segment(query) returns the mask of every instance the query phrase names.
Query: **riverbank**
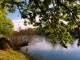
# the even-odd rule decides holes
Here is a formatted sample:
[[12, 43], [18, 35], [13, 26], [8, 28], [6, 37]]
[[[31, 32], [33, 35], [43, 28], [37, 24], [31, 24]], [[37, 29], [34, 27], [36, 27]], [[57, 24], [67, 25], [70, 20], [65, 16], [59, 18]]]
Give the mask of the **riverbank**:
[[9, 39], [6, 37], [1, 36], [0, 39], [0, 60], [29, 60], [29, 57], [26, 56], [19, 51], [18, 50], [14, 50], [13, 47], [12, 43], [10, 43]]
[[15, 51], [11, 49], [7, 50], [0, 50], [0, 60], [29, 60], [29, 57], [28, 57], [17, 51]]

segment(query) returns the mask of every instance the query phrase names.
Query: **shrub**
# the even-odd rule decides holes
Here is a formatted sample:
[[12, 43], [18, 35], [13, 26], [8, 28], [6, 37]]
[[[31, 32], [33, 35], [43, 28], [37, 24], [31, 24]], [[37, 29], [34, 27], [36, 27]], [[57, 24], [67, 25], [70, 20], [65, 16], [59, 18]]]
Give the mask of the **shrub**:
[[7, 37], [1, 37], [0, 40], [0, 49], [4, 49], [2, 50], [6, 49], [10, 49], [12, 46], [12, 45]]
[[36, 32], [32, 29], [30, 28], [28, 29], [22, 29], [24, 30], [20, 29], [18, 30], [20, 31], [14, 31], [11, 36], [9, 36], [10, 39], [12, 44], [14, 45], [14, 49], [16, 50], [20, 50], [20, 47], [25, 44], [24, 43], [26, 43], [26, 45], [27, 45], [32, 42], [32, 38], [34, 37], [35, 33]]

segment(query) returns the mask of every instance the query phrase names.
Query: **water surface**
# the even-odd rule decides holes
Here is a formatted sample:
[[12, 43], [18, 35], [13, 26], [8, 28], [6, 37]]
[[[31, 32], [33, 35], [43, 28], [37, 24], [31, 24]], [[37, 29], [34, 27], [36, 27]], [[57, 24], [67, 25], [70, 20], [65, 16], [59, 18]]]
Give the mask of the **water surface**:
[[63, 47], [59, 44], [57, 44], [53, 46], [50, 42], [46, 41], [46, 38], [42, 37], [40, 39], [39, 38], [35, 38], [37, 41], [39, 39], [39, 42], [36, 43], [31, 45], [30, 47], [29, 45], [29, 50], [30, 54], [36, 58], [35, 60], [80, 60], [80, 47], [77, 47], [77, 44], [78, 40], [75, 40], [74, 44], [73, 45], [69, 44], [68, 43], [68, 48], [67, 49]]

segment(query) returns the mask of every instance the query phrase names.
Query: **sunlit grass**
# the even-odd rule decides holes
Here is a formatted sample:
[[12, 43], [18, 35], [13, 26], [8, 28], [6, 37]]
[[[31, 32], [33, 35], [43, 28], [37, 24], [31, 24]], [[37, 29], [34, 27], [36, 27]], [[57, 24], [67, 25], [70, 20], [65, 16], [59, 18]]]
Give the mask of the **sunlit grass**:
[[26, 56], [21, 53], [17, 51], [11, 50], [12, 49], [8, 50], [5, 50], [7, 51], [1, 50], [0, 51], [0, 60], [29, 60], [29, 57], [24, 57]]

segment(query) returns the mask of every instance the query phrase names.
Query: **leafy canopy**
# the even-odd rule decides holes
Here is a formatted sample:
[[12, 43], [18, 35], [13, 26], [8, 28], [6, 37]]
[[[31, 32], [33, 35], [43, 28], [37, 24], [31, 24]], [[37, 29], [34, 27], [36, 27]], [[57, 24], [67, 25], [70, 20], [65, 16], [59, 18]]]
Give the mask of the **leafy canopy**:
[[[68, 31], [70, 30], [74, 30], [75, 26], [80, 22], [79, 20], [80, 14], [80, 3], [79, 3], [80, 1], [78, 0], [17, 0], [19, 1], [15, 0], [3, 0], [2, 7], [2, 8], [6, 8], [4, 7], [7, 6], [7, 10], [10, 12], [15, 12], [16, 10], [17, 9], [18, 9], [21, 15], [21, 18], [25, 19], [29, 19], [29, 21], [25, 21], [25, 23], [28, 23], [34, 25], [32, 26], [37, 26], [37, 30], [38, 28], [41, 32], [42, 31], [43, 34], [48, 35], [52, 37], [53, 37], [52, 43], [53, 42], [60, 41], [61, 45], [65, 47], [67, 47], [66, 43], [72, 43], [73, 41], [72, 37]], [[63, 23], [63, 22], [64, 21], [68, 22], [67, 24]], [[37, 17], [39, 18], [37, 22], [36, 16]], [[60, 20], [64, 20], [62, 21]], [[7, 4], [4, 4], [5, 3]]]

